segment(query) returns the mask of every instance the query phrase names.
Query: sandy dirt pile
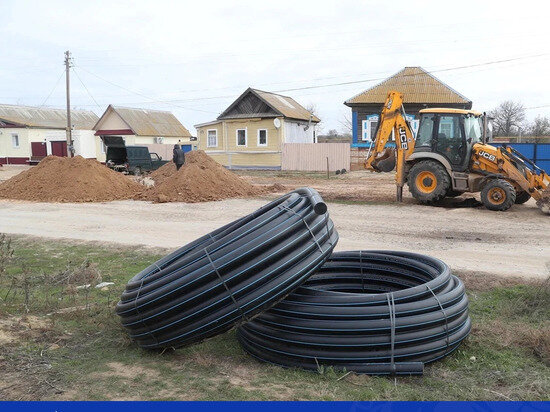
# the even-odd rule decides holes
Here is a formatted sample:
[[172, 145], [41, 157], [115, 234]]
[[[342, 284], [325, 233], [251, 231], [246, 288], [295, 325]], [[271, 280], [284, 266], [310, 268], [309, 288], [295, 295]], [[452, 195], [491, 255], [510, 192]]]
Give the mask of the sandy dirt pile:
[[123, 175], [113, 171], [93, 159], [85, 159], [80, 156], [72, 158], [52, 156], [47, 156], [36, 166], [23, 172], [0, 184], [0, 198], [48, 202], [99, 202], [133, 198], [138, 193], [143, 190], [143, 186]]
[[155, 182], [155, 186], [143, 192], [138, 198], [158, 202], [184, 202], [191, 203], [220, 200], [230, 198], [255, 196], [264, 193], [264, 189], [254, 186], [216, 162], [202, 151], [194, 151], [186, 154], [186, 164], [177, 172], [173, 163], [168, 163], [150, 175]]

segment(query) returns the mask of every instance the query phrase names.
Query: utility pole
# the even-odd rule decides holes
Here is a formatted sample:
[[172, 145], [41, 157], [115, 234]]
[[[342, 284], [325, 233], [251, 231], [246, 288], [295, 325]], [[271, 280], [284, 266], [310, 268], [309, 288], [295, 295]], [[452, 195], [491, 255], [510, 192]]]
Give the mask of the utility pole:
[[66, 95], [67, 117], [66, 135], [67, 145], [67, 153], [68, 157], [74, 157], [74, 150], [72, 136], [71, 112], [70, 103], [70, 69], [72, 61], [71, 53], [67, 50], [65, 53], [65, 60], [66, 82]]

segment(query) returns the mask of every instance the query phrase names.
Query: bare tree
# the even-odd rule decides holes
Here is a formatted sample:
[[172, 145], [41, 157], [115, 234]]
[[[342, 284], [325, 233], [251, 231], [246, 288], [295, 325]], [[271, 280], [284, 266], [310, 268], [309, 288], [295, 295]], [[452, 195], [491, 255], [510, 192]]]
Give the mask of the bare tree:
[[540, 116], [540, 115], [535, 118], [533, 122], [530, 126], [529, 131], [532, 136], [550, 136], [550, 119], [546, 116]]
[[[313, 103], [309, 103], [309, 104], [305, 106], [306, 110], [312, 114], [313, 115], [320, 119], [320, 117], [318, 113], [318, 109], [317, 105]], [[318, 135], [321, 134], [324, 127], [324, 125], [321, 120], [320, 122], [316, 124], [316, 130]]]
[[521, 103], [508, 100], [501, 103], [497, 108], [490, 112], [490, 115], [494, 118], [493, 122], [495, 134], [497, 136], [513, 136], [519, 134], [519, 131], [524, 128], [525, 114], [525, 108]]
[[345, 112], [339, 122], [343, 129], [344, 134], [347, 135], [351, 135], [353, 130], [352, 119], [351, 115], [349, 112]]

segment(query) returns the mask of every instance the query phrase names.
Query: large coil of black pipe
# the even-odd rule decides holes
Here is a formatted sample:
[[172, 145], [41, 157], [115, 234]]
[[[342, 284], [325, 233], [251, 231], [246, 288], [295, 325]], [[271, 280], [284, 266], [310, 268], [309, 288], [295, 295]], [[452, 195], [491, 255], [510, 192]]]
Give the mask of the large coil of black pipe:
[[202, 237], [170, 254], [142, 271], [129, 281], [116, 308], [116, 312], [120, 317], [131, 338], [141, 347], [148, 348], [177, 347], [200, 341], [226, 331], [238, 323], [248, 320], [278, 302], [314, 274], [330, 255], [339, 237], [330, 218], [325, 204], [314, 189], [302, 188], [288, 194], [266, 205], [255, 212]]
[[463, 283], [452, 274], [448, 266], [439, 260], [419, 254], [389, 251], [354, 251], [334, 253], [314, 276], [310, 277], [303, 285], [275, 306], [239, 328], [238, 337], [244, 349], [253, 356], [263, 361], [288, 367], [298, 367], [315, 370], [321, 365], [367, 374], [422, 374], [424, 365], [454, 352], [471, 329], [468, 313], [468, 301]]

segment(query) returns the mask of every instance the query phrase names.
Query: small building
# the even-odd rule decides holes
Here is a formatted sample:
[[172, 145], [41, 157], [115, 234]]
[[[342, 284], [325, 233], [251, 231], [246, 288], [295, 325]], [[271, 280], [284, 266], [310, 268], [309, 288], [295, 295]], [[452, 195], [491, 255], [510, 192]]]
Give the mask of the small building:
[[[67, 123], [66, 110], [59, 109], [3, 104], [0, 108], [0, 164], [28, 164], [35, 163], [48, 155], [67, 156], [66, 127]], [[91, 111], [77, 110], [71, 110], [72, 133], [75, 154], [88, 158], [96, 158], [95, 140], [93, 128], [98, 119], [97, 115]]]
[[155, 110], [123, 107], [110, 105], [92, 128], [95, 129], [97, 157], [99, 161], [105, 162], [105, 147], [100, 136], [121, 136], [127, 145], [133, 145], [148, 146], [152, 152], [156, 152], [164, 158], [171, 155], [174, 144], [181, 144], [185, 152], [192, 150], [193, 138], [191, 134], [171, 112]]
[[422, 68], [418, 67], [406, 67], [397, 73], [373, 87], [362, 92], [344, 102], [352, 111], [352, 147], [364, 147], [369, 146], [377, 130], [378, 118], [387, 97], [388, 92], [394, 90], [404, 94], [404, 108], [414, 133], [418, 131], [419, 119], [419, 113], [421, 109], [438, 107], [445, 108], [472, 109], [472, 101], [450, 87]]
[[245, 168], [280, 169], [282, 162], [282, 145], [286, 143], [314, 143], [316, 136], [316, 126], [321, 120], [290, 97], [255, 89], [249, 88], [241, 95], [214, 121], [195, 125], [197, 130], [198, 148], [204, 151], [219, 163], [230, 168]]

